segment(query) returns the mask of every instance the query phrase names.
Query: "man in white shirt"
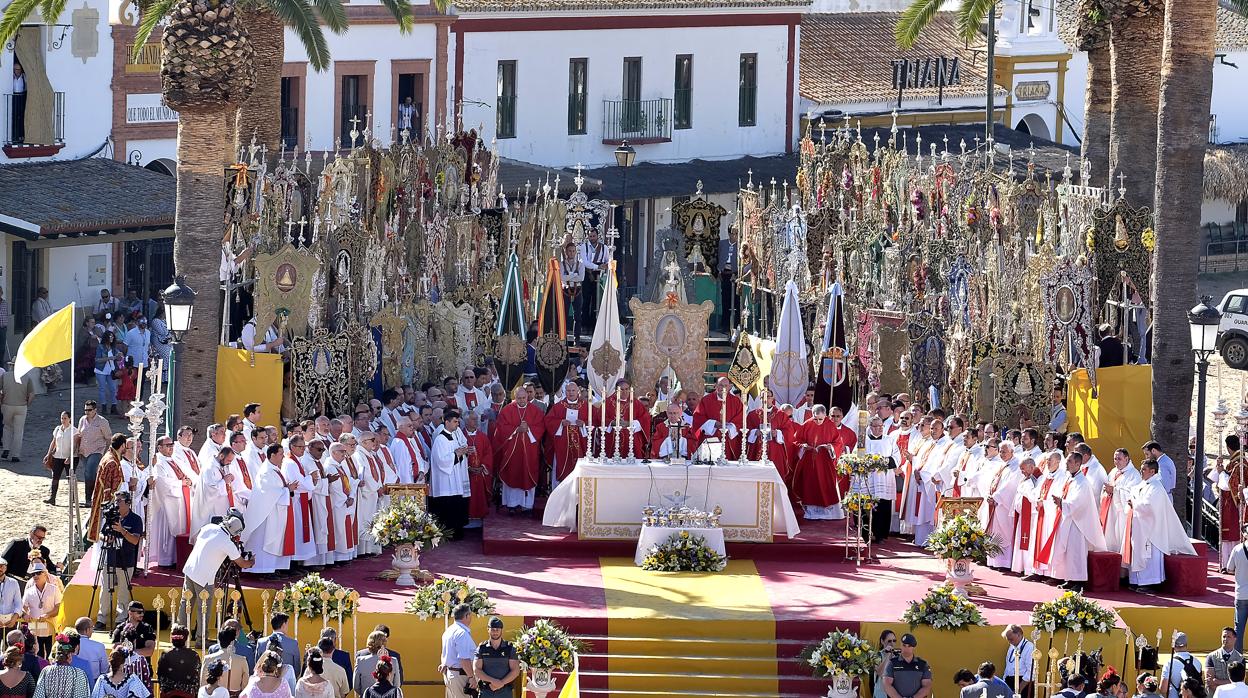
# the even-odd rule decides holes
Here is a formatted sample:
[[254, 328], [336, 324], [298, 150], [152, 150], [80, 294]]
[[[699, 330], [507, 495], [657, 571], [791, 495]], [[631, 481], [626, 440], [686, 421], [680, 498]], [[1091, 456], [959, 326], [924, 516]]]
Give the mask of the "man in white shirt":
[[465, 688], [476, 685], [477, 681], [473, 665], [476, 653], [476, 646], [472, 639], [470, 629], [467, 624], [471, 617], [471, 608], [466, 604], [460, 604], [453, 609], [454, 623], [444, 631], [441, 642], [442, 651], [438, 671], [444, 678], [447, 698], [466, 698]]
[[148, 328], [148, 320], [144, 317], [140, 317], [131, 329], [127, 331], [124, 340], [127, 346], [127, 355], [136, 367], [147, 365], [151, 348], [151, 334]]
[[1213, 698], [1248, 698], [1248, 684], [1244, 684], [1245, 674], [1245, 667], [1243, 659], [1238, 659], [1227, 664], [1227, 671], [1229, 683], [1225, 683], [1217, 686], [1213, 694]]
[[[184, 577], [184, 589], [192, 594], [191, 612], [197, 629], [205, 609], [199, 607], [200, 592], [206, 590], [211, 598], [218, 570], [227, 559], [232, 561], [241, 569], [251, 568], [254, 563], [252, 559], [243, 557], [243, 553], [235, 539], [244, 531], [244, 517], [236, 510], [231, 510], [220, 524], [211, 524], [201, 530], [182, 570]], [[178, 608], [177, 621], [189, 628], [187, 604], [180, 604]]]
[[1144, 452], [1150, 457], [1158, 461], [1159, 467], [1159, 473], [1162, 484], [1167, 493], [1172, 494], [1176, 484], [1176, 467], [1174, 461], [1168, 455], [1163, 452], [1159, 443], [1155, 441], [1149, 441], [1143, 447]]
[[240, 334], [238, 344], [243, 348], [258, 353], [282, 353], [286, 350], [284, 338], [280, 336], [275, 327], [276, 319], [270, 322], [262, 334], [258, 331], [256, 318], [252, 317], [244, 326]]

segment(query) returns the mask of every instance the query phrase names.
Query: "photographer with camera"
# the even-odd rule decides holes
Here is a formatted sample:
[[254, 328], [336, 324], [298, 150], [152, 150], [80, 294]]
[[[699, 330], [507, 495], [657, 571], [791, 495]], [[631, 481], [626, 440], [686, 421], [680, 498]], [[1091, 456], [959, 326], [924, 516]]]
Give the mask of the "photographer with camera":
[[[196, 626], [195, 637], [200, 630], [199, 625], [203, 611], [199, 593], [206, 590], [211, 598], [218, 575], [226, 564], [241, 569], [251, 568], [254, 563], [249, 554], [243, 554], [240, 536], [245, 527], [243, 516], [237, 509], [230, 509], [219, 523], [211, 523], [199, 531], [194, 545], [183, 568], [184, 580], [184, 589], [192, 594], [193, 623], [188, 622], [186, 605], [180, 605], [177, 621], [187, 627]], [[230, 568], [229, 573], [236, 572]]]
[[99, 573], [101, 590], [96, 629], [112, 627], [114, 621], [120, 624], [126, 617], [126, 610], [131, 600], [131, 581], [138, 559], [140, 541], [144, 533], [144, 520], [131, 509], [131, 493], [126, 490], [118, 490], [111, 501], [100, 507], [100, 548], [102, 556]]

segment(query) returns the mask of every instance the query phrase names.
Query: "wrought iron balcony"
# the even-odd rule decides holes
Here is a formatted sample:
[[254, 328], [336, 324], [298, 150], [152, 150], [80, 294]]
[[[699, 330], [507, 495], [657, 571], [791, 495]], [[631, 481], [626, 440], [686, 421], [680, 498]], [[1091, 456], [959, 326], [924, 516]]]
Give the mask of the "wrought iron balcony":
[[663, 98], [646, 100], [604, 100], [604, 121], [602, 143], [609, 145], [618, 145], [626, 140], [631, 144], [641, 145], [671, 141], [673, 100]]
[[[19, 100], [12, 94], [4, 94], [3, 144], [8, 157], [42, 157], [54, 154], [63, 147], [65, 135], [65, 92], [54, 92], [50, 114], [41, 114], [28, 98]], [[42, 125], [50, 125], [50, 139], [37, 136], [42, 131], [40, 121], [46, 119]], [[23, 112], [20, 116], [15, 109], [20, 106]], [[14, 155], [18, 151], [24, 151], [19, 155]]]

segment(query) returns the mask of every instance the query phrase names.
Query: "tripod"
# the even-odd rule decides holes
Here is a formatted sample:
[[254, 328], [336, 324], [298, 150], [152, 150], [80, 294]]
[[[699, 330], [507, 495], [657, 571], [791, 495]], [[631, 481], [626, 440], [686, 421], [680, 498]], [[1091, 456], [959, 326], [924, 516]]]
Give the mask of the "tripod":
[[214, 582], [214, 588], [226, 590], [232, 589], [238, 591], [238, 598], [237, 605], [249, 630], [255, 631], [254, 626], [241, 585], [241, 569], [234, 561], [227, 559], [219, 569]]
[[[112, 534], [102, 533], [99, 546], [99, 556], [96, 562], [96, 568], [93, 578], [92, 592], [87, 609], [86, 616], [91, 618], [91, 612], [101, 585], [104, 581], [106, 573], [109, 583], [106, 589], [109, 593], [110, 602], [116, 605], [117, 575], [117, 567], [109, 562], [109, 552], [113, 549]], [[101, 595], [101, 605], [103, 596]]]

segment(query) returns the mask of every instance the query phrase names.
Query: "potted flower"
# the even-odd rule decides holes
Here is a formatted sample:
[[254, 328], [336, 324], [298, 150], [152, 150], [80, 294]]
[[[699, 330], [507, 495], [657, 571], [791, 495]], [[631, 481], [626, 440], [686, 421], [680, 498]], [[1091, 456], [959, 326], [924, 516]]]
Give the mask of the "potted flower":
[[939, 526], [928, 538], [926, 547], [939, 558], [947, 561], [946, 580], [952, 584], [957, 593], [965, 594], [965, 586], [973, 581], [974, 570], [973, 563], [985, 563], [988, 556], [1000, 553], [1002, 545], [986, 532], [980, 524], [977, 516], [965, 512], [954, 516], [944, 518]]
[[801, 656], [812, 669], [813, 676], [832, 679], [832, 683], [827, 694], [828, 698], [849, 698], [854, 695], [854, 682], [862, 677], [871, 674], [875, 669], [877, 656], [871, 644], [851, 632], [839, 630], [831, 633], [816, 645], [806, 648]]
[[524, 669], [530, 673], [530, 679], [527, 688], [541, 698], [555, 690], [555, 681], [551, 673], [556, 670], [567, 671], [573, 667], [575, 654], [581, 650], [581, 644], [573, 638], [559, 625], [547, 619], [538, 619], [532, 626], [521, 628], [515, 642], [517, 657]]
[[414, 586], [416, 582], [411, 572], [419, 569], [419, 554], [423, 549], [436, 547], [444, 541], [448, 534], [434, 516], [418, 506], [414, 498], [399, 498], [391, 501], [390, 505], [378, 512], [369, 524], [369, 531], [378, 544], [384, 547], [394, 545], [395, 549], [392, 558], [394, 568], [400, 571], [395, 583], [400, 586]]
[[416, 615], [422, 620], [437, 618], [447, 619], [451, 616], [455, 607], [461, 603], [468, 604], [475, 616], [482, 617], [494, 613], [494, 605], [485, 591], [478, 589], [462, 579], [444, 577], [419, 588], [406, 605], [406, 611]]
[[358, 608], [358, 595], [355, 589], [344, 587], [331, 580], [323, 578], [317, 573], [310, 573], [297, 581], [283, 587], [275, 597], [272, 611], [316, 619], [340, 618], [351, 615]]
[[1067, 591], [1055, 600], [1038, 604], [1034, 607], [1030, 624], [1051, 634], [1062, 629], [1077, 633], [1108, 633], [1116, 624], [1116, 618], [1113, 612], [1079, 593], [1072, 591]]
[[955, 631], [971, 626], [982, 626], [988, 623], [976, 604], [956, 593], [949, 587], [941, 585], [932, 588], [923, 599], [912, 602], [901, 619], [909, 624], [912, 630], [919, 625], [926, 625], [934, 628]]

